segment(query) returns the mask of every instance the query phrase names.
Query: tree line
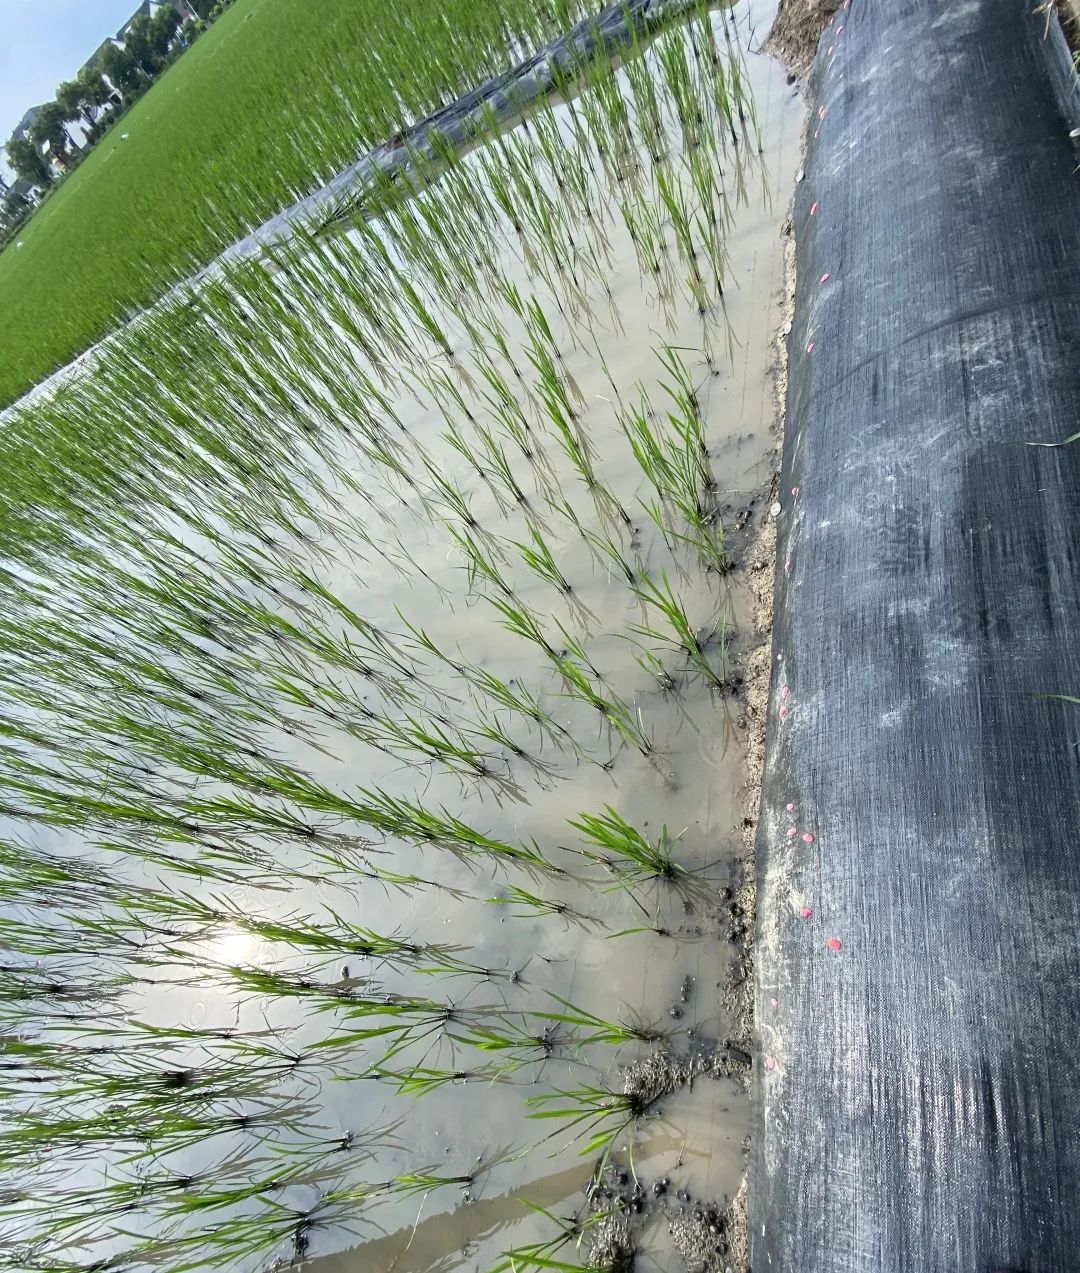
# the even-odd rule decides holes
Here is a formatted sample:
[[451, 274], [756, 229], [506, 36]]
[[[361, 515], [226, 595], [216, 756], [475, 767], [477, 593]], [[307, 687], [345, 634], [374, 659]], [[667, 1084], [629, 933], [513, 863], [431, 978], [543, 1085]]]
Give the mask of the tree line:
[[[53, 100], [44, 104], [24, 136], [12, 136], [6, 144], [7, 161], [19, 178], [40, 189], [47, 189], [76, 165], [108, 129], [232, 0], [187, 0], [198, 17], [184, 22], [172, 5], [165, 5], [152, 17], [140, 13], [125, 33], [123, 46], [109, 42], [93, 65], [85, 66], [74, 79], [60, 83]], [[12, 229], [23, 221], [30, 210], [26, 200], [9, 191], [0, 214], [0, 229]], [[68, 129], [75, 122], [83, 128], [85, 141], [79, 146]]]

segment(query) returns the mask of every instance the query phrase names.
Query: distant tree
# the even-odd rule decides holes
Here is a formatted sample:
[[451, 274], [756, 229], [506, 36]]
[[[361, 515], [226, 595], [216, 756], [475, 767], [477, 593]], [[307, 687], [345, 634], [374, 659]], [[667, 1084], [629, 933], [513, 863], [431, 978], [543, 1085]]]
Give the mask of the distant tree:
[[122, 108], [114, 103], [110, 103], [98, 113], [96, 121], [86, 132], [87, 143], [91, 146], [95, 145], [108, 130], [115, 121]]
[[56, 99], [64, 111], [66, 120], [80, 119], [87, 131], [94, 126], [96, 112], [112, 99], [112, 91], [100, 73], [89, 68], [84, 68], [75, 79], [61, 84], [57, 90]]
[[201, 19], [190, 19], [184, 23], [179, 32], [179, 38], [184, 48], [189, 46], [202, 33], [203, 25]]
[[6, 146], [6, 150], [8, 161], [20, 178], [42, 188], [49, 186], [53, 179], [51, 171], [37, 147], [29, 137], [11, 137]]
[[132, 20], [124, 33], [124, 47], [145, 77], [152, 78], [157, 72], [159, 68], [158, 60], [155, 54], [150, 35], [151, 20], [145, 13], [141, 13]]
[[180, 14], [170, 5], [165, 5], [150, 19], [147, 30], [147, 37], [151, 52], [156, 61], [156, 68], [159, 72], [168, 63], [170, 47], [181, 23]]
[[125, 98], [138, 92], [143, 83], [141, 68], [129, 48], [108, 43], [102, 53], [101, 60], [102, 70], [109, 80]]
[[61, 167], [66, 168], [70, 161], [70, 153], [73, 143], [66, 127], [67, 118], [64, 109], [58, 101], [54, 100], [44, 104], [30, 128], [30, 138], [40, 150], [48, 143], [50, 157]]
[[83, 117], [83, 107], [82, 96], [75, 81], [64, 81], [58, 87], [56, 93], [56, 101], [63, 111], [65, 120], [74, 121]]
[[81, 87], [77, 81], [67, 81], [60, 84], [56, 93], [56, 101], [62, 111], [66, 121], [81, 121], [88, 128], [93, 122], [93, 118], [90, 112], [90, 105]]
[[6, 193], [1, 205], [4, 221], [9, 225], [16, 224], [25, 218], [29, 212], [31, 206], [29, 201], [23, 193], [12, 190]]
[[76, 81], [80, 86], [85, 99], [95, 106], [103, 106], [113, 98], [113, 92], [99, 71], [90, 67], [84, 67], [77, 76]]

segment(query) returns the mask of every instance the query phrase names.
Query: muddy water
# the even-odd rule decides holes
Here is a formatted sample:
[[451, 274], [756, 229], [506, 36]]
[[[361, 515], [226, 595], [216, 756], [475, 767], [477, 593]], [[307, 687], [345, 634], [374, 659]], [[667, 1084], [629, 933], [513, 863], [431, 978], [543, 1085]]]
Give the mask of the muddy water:
[[[452, 1038], [489, 1009], [542, 1029], [527, 1013], [562, 1010], [560, 1000], [603, 1019], [647, 1026], [665, 1034], [664, 1043], [551, 1047], [549, 1056], [493, 1080], [464, 1078], [417, 1099], [369, 1073], [382, 1054], [378, 1039], [299, 1077], [289, 1094], [304, 1105], [304, 1127], [333, 1143], [353, 1133], [354, 1145], [328, 1157], [328, 1187], [424, 1171], [476, 1179], [351, 1208], [349, 1220], [311, 1230], [306, 1268], [323, 1273], [408, 1273], [486, 1270], [507, 1247], [554, 1236], [553, 1224], [529, 1207], [580, 1215], [596, 1160], [561, 1124], [529, 1118], [528, 1098], [588, 1084], [621, 1092], [627, 1067], [663, 1047], [684, 1062], [710, 1057], [743, 1032], [724, 997], [738, 954], [725, 892], [735, 882], [745, 781], [742, 711], [738, 695], [708, 690], [670, 650], [664, 657], [676, 684], [663, 691], [639, 668], [627, 635], [647, 618], [629, 588], [597, 567], [581, 540], [550, 517], [552, 545], [574, 595], [566, 599], [513, 561], [506, 566], [516, 592], [552, 631], [557, 620], [580, 639], [655, 741], [648, 758], [612, 738], [583, 703], [568, 699], [535, 649], [507, 632], [482, 596], [469, 596], [463, 562], [406, 488], [393, 492], [384, 473], [371, 472], [372, 490], [393, 524], [407, 580], [376, 557], [359, 564], [338, 554], [320, 573], [343, 600], [385, 631], [401, 632], [399, 611], [450, 651], [545, 693], [545, 703], [582, 748], [578, 755], [522, 738], [537, 763], [513, 760], [497, 785], [394, 759], [336, 734], [324, 752], [301, 748], [291, 759], [318, 780], [341, 791], [376, 786], [456, 815], [494, 837], [556, 849], [576, 842], [567, 820], [611, 806], [632, 824], [655, 836], [666, 825], [687, 878], [679, 887], [659, 880], [635, 886], [564, 855], [565, 875], [538, 877], [402, 845], [383, 846], [379, 862], [437, 885], [405, 894], [372, 882], [298, 889], [277, 912], [317, 915], [321, 906], [383, 933], [450, 946], [490, 976], [399, 977], [356, 958], [319, 971], [323, 983], [428, 995], [452, 1005], [451, 1021], [393, 1059], [392, 1068], [475, 1069], [487, 1058]], [[669, 551], [640, 508], [645, 486], [617, 422], [613, 392], [632, 402], [641, 388], [662, 412], [667, 374], [657, 353], [664, 342], [679, 348], [693, 371], [726, 526], [759, 505], [775, 464], [768, 365], [782, 274], [781, 227], [797, 163], [801, 110], [780, 66], [751, 52], [746, 60], [763, 143], [760, 159], [745, 166], [746, 194], [729, 233], [724, 317], [702, 318], [680, 289], [666, 306], [639, 270], [630, 238], [618, 217], [609, 220], [609, 295], [595, 298], [590, 319], [561, 317], [543, 287], [510, 251], [505, 270], [524, 295], [541, 295], [605, 483], [632, 516], [637, 557], [649, 572], [668, 571], [696, 626], [731, 632], [726, 670], [734, 675], [753, 642], [749, 596], [738, 570], [722, 578]], [[660, 1099], [633, 1133], [617, 1138], [611, 1161], [641, 1186], [647, 1203], [633, 1224], [642, 1267], [678, 1268], [665, 1220], [700, 1201], [721, 1206], [736, 1192], [744, 1166], [750, 1108], [744, 1080], [702, 1075]], [[299, 1049], [328, 1036], [332, 1018], [290, 1003], [201, 988], [152, 995], [142, 1016], [207, 1028], [273, 1024]], [[443, 412], [423, 394], [398, 396], [394, 406], [407, 432], [469, 496], [478, 525], [507, 542], [526, 538], [523, 519], [502, 511], [465, 461], [442, 441]], [[207, 953], [223, 964], [305, 967], [236, 933], [222, 933]], [[586, 493], [560, 462], [550, 435], [543, 443], [559, 481], [585, 525], [597, 523]], [[768, 26], [772, 5], [753, 2], [733, 10], [744, 45], [754, 49]], [[562, 914], [520, 915], [506, 897], [515, 883], [563, 906]], [[469, 711], [462, 688], [447, 674], [435, 703], [447, 716]], [[509, 310], [500, 317], [512, 348], [524, 343], [522, 323]], [[305, 1184], [290, 1191], [289, 1204], [312, 1206], [323, 1186]], [[266, 901], [234, 888], [229, 900], [253, 911]], [[465, 335], [450, 322], [461, 367], [468, 365]], [[729, 547], [737, 564], [741, 539], [733, 531]], [[287, 1149], [294, 1135], [283, 1127], [278, 1148]]]
[[[701, 885], [681, 893], [654, 884], [629, 895], [587, 872], [529, 886], [567, 905], [570, 914], [531, 917], [491, 903], [514, 877], [400, 848], [394, 868], [434, 876], [444, 886], [399, 899], [372, 888], [355, 897], [353, 915], [370, 926], [460, 947], [472, 961], [519, 977], [437, 987], [464, 1010], [491, 1004], [515, 1011], [560, 1009], [553, 994], [605, 1019], [644, 1022], [670, 1032], [668, 1047], [679, 1056], [709, 1050], [739, 1032], [720, 1002], [735, 955], [722, 895], [739, 854], [744, 775], [739, 701], [692, 685], [670, 696], [649, 685], [620, 634], [643, 619], [635, 598], [600, 573], [579, 542], [563, 536], [558, 560], [575, 591], [577, 607], [562, 605], [547, 586], [517, 572], [514, 586], [531, 606], [590, 636], [590, 653], [624, 695], [630, 693], [656, 741], [660, 763], [611, 744], [579, 704], [563, 702], [552, 688], [548, 703], [577, 737], [593, 742], [610, 767], [549, 755], [555, 771], [540, 781], [523, 765], [514, 770], [520, 796], [465, 789], [455, 776], [411, 768], [355, 746], [335, 761], [307, 755], [307, 767], [328, 782], [360, 781], [443, 805], [493, 835], [545, 845], [571, 842], [565, 819], [611, 804], [634, 825], [656, 831], [662, 823], [679, 838], [676, 856]], [[321, 1081], [313, 1098], [330, 1136], [403, 1118], [395, 1148], [379, 1149], [377, 1171], [359, 1169], [364, 1179], [417, 1169], [466, 1174], [477, 1160], [506, 1155], [465, 1190], [450, 1187], [376, 1207], [357, 1226], [315, 1232], [306, 1268], [323, 1273], [409, 1273], [484, 1270], [509, 1246], [552, 1236], [553, 1227], [528, 1206], [580, 1214], [596, 1155], [582, 1158], [569, 1133], [544, 1140], [551, 1125], [527, 1119], [524, 1098], [541, 1091], [604, 1083], [619, 1091], [624, 1069], [651, 1048], [638, 1044], [622, 1048], [590, 1047], [587, 1056], [554, 1055], [499, 1082], [463, 1081], [414, 1101], [375, 1082]], [[690, 353], [706, 418], [712, 461], [730, 516], [760, 497], [773, 465], [768, 361], [782, 266], [780, 230], [797, 163], [801, 110], [780, 66], [755, 54], [748, 61], [764, 149], [730, 233], [727, 314], [736, 344], [729, 357], [715, 332], [717, 374]], [[630, 1143], [617, 1141], [616, 1161], [634, 1168], [649, 1201], [635, 1241], [644, 1267], [679, 1268], [665, 1220], [698, 1200], [721, 1205], [734, 1194], [744, 1167], [749, 1115], [746, 1087], [736, 1079], [704, 1077], [661, 1100]], [[451, 594], [452, 602], [418, 578], [404, 593], [399, 577], [374, 567], [359, 580], [343, 569], [331, 583], [369, 618], [394, 628], [396, 606], [450, 649], [459, 648], [473, 661], [534, 685], [546, 679], [531, 650], [502, 630], [480, 600], [465, 603], [461, 564], [423, 521], [401, 517], [399, 534], [413, 558]], [[663, 315], [647, 294], [626, 233], [613, 230], [610, 287], [620, 326], [598, 305], [596, 334], [613, 381], [630, 396], [639, 381], [653, 398], [664, 375], [655, 355], [658, 332], [674, 346], [702, 350], [702, 320], [684, 301], [681, 314]], [[642, 483], [617, 429], [609, 384], [595, 352], [563, 323], [555, 334], [587, 406], [586, 425], [608, 484], [630, 508]], [[733, 630], [734, 664], [752, 639], [748, 598], [737, 572], [729, 578], [688, 577], [679, 589], [693, 618], [704, 625], [725, 614]], [[521, 524], [503, 516], [465, 463], [437, 443], [438, 422], [424, 403], [399, 402], [402, 418], [471, 497], [480, 526], [520, 538]], [[440, 1038], [408, 1061], [468, 1069], [477, 1059]], [[739, 21], [763, 34], [771, 6], [752, 4]], [[644, 544], [645, 563], [664, 566], [662, 546]], [[652, 922], [666, 933], [612, 934]], [[204, 1020], [216, 1013], [204, 998], [191, 1009]], [[533, 282], [523, 270], [515, 279], [525, 291]]]

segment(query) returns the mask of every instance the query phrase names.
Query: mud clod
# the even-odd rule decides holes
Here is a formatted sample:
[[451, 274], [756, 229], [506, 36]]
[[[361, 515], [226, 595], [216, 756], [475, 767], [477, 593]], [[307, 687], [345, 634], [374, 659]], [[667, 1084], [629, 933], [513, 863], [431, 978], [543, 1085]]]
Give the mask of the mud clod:
[[585, 1267], [610, 1273], [633, 1273], [635, 1258], [634, 1217], [642, 1215], [645, 1209], [645, 1192], [639, 1181], [631, 1180], [630, 1173], [620, 1168], [610, 1166], [601, 1177], [594, 1179], [589, 1191], [590, 1210], [601, 1217], [589, 1225], [587, 1231]]
[[695, 1068], [694, 1063], [665, 1051], [653, 1053], [628, 1067], [624, 1074], [623, 1090], [626, 1095], [634, 1097], [645, 1106], [662, 1097], [668, 1095], [689, 1083], [696, 1073], [703, 1072]]
[[669, 1230], [673, 1244], [687, 1273], [747, 1273], [748, 1248], [746, 1222], [746, 1187], [745, 1180], [736, 1197], [726, 1206], [698, 1202], [693, 1208], [669, 1219]]
[[821, 34], [840, 6], [841, 0], [780, 0], [776, 17], [764, 44], [764, 49], [784, 63], [795, 78], [805, 75], [813, 60]]
[[610, 1273], [633, 1273], [635, 1249], [632, 1238], [630, 1218], [625, 1214], [614, 1214], [606, 1216], [590, 1227], [589, 1232], [591, 1243], [586, 1259], [586, 1267]]

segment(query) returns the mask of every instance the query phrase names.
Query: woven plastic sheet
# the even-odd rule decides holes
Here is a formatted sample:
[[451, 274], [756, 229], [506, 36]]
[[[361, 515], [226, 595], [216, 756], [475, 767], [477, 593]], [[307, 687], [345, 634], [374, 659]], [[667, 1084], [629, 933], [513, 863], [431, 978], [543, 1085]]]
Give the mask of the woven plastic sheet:
[[1045, 41], [1046, 17], [1025, 0], [850, 0], [823, 35], [808, 88], [811, 119], [805, 174], [794, 201], [798, 272], [781, 494], [773, 684], [758, 854], [757, 1115], [750, 1185], [753, 1273], [1076, 1273], [1080, 1252], [1080, 708], [1052, 695], [1080, 695], [1080, 445], [1046, 447], [1080, 430], [1080, 189], [1062, 41]]

